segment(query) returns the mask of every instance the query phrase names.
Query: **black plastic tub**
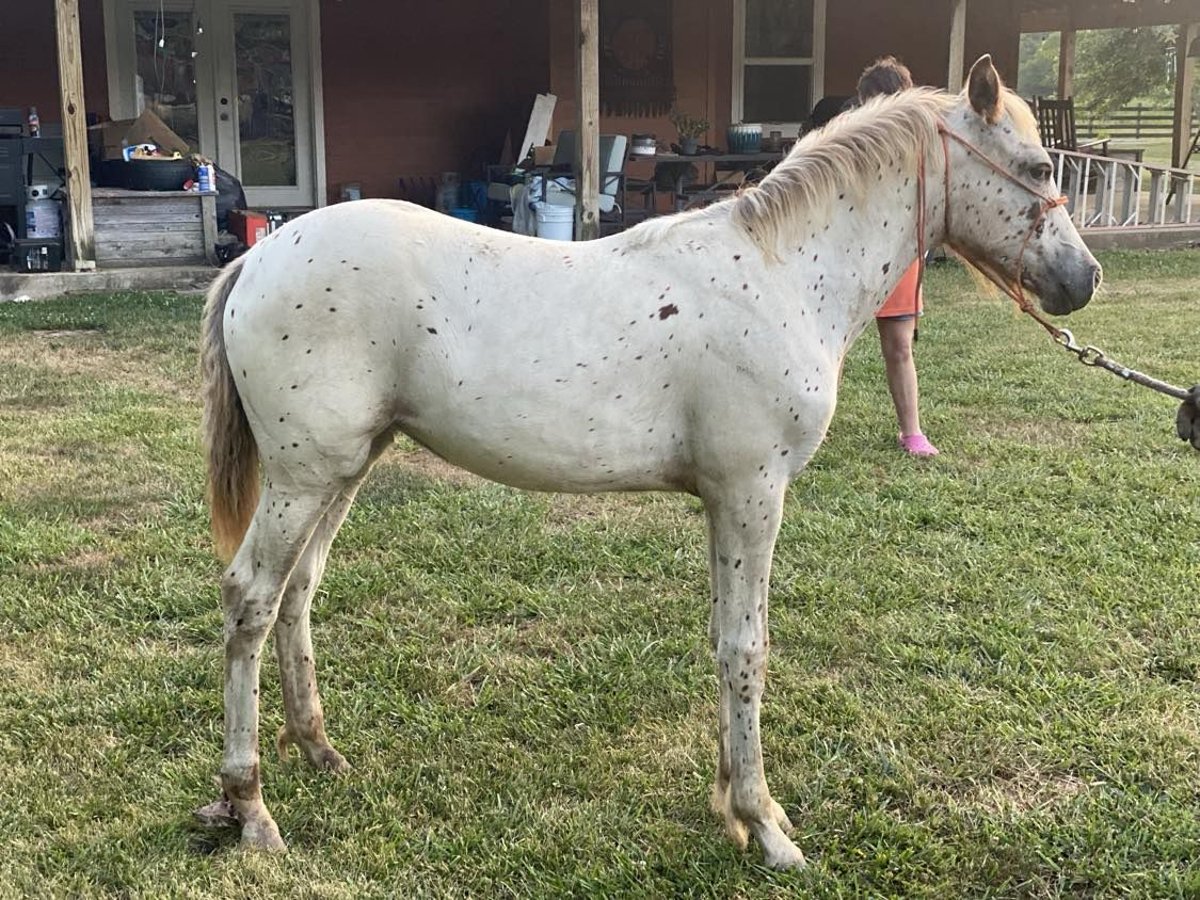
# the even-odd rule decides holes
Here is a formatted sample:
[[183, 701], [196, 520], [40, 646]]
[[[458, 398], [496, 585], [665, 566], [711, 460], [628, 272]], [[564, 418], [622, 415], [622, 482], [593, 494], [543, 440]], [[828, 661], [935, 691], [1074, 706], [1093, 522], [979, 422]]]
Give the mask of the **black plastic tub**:
[[130, 161], [114, 160], [104, 160], [97, 166], [96, 181], [98, 186], [150, 191], [181, 191], [186, 182], [196, 178], [195, 168], [188, 159], [135, 159]]

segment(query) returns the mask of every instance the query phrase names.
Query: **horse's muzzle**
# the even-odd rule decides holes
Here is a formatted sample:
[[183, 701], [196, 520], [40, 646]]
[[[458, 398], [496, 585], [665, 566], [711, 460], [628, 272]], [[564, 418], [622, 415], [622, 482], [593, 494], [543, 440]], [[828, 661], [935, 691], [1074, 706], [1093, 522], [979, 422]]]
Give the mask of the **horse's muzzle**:
[[1044, 282], [1032, 286], [1038, 295], [1043, 309], [1053, 315], [1066, 315], [1085, 306], [1092, 298], [1102, 281], [1102, 267], [1089, 253], [1086, 258], [1064, 271], [1056, 272]]

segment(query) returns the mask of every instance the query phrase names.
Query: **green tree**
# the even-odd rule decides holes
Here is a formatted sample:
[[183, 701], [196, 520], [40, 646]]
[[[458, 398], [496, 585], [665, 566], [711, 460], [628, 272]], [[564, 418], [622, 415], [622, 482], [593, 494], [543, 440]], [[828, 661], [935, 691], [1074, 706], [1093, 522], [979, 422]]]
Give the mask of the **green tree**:
[[1021, 37], [1017, 89], [1024, 97], [1045, 96], [1055, 95], [1057, 88], [1057, 74], [1060, 45], [1060, 37], [1058, 32], [1025, 33]]
[[1081, 32], [1077, 40], [1075, 75], [1075, 95], [1077, 103], [1103, 113], [1124, 105], [1137, 98], [1169, 104], [1172, 97], [1175, 32], [1173, 25], [1130, 29], [1116, 29]]
[[[1104, 113], [1138, 99], [1170, 105], [1172, 94], [1176, 29], [1173, 25], [1141, 28], [1082, 31], [1077, 35], [1074, 83], [1074, 94], [1077, 104]], [[1052, 32], [1026, 34], [1021, 37], [1018, 89], [1025, 96], [1056, 94], [1060, 36]]]

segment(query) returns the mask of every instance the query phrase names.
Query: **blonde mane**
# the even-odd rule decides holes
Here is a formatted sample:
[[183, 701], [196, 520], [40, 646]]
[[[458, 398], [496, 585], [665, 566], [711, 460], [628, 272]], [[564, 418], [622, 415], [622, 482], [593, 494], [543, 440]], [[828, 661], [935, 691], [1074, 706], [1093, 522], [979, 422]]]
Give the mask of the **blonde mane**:
[[[805, 136], [760, 184], [741, 193], [732, 203], [731, 219], [771, 258], [782, 238], [792, 239], [794, 231], [807, 220], [827, 216], [833, 199], [848, 191], [861, 192], [861, 186], [896, 165], [913, 165], [917, 154], [936, 142], [937, 124], [947, 111], [963, 99], [965, 94], [953, 95], [941, 90], [921, 87], [890, 95], [880, 95], [830, 121], [824, 128]], [[1009, 89], [1002, 88], [1003, 103], [1016, 131], [1023, 137], [1037, 141], [1037, 124], [1027, 104]]]

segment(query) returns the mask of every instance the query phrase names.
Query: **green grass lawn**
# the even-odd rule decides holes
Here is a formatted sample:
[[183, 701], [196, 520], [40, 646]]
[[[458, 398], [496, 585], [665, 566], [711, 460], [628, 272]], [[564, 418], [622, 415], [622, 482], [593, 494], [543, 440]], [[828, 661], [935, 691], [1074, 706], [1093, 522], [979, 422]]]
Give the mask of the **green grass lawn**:
[[[1001, 298], [980, 298], [956, 265], [933, 267], [918, 349], [926, 430], [944, 453], [925, 463], [900, 456], [876, 340], [869, 333], [847, 361], [839, 410], [826, 443], [790, 491], [773, 577], [773, 654], [762, 730], [770, 780], [812, 864], [803, 873], [772, 874], [728, 844], [706, 806], [715, 763], [716, 685], [707, 644], [704, 518], [695, 499], [664, 495], [573, 497], [521, 493], [465, 476], [405, 444], [380, 463], [342, 533], [313, 613], [329, 735], [356, 768], [344, 778], [326, 778], [263, 747], [265, 795], [291, 850], [279, 858], [239, 854], [233, 832], [200, 830], [191, 810], [214, 798], [221, 739], [220, 569], [209, 548], [197, 432], [198, 297], [128, 294], [0, 306], [0, 895], [526, 897], [710, 896], [717, 897], [1158, 897], [1200, 895], [1200, 624], [1197, 620], [1200, 456], [1173, 437], [1173, 402], [1078, 364]], [[1200, 253], [1108, 255], [1106, 291], [1070, 321], [1076, 336], [1176, 384], [1200, 381]], [[267, 664], [263, 684], [263, 735], [273, 735], [282, 717], [275, 669]]]

